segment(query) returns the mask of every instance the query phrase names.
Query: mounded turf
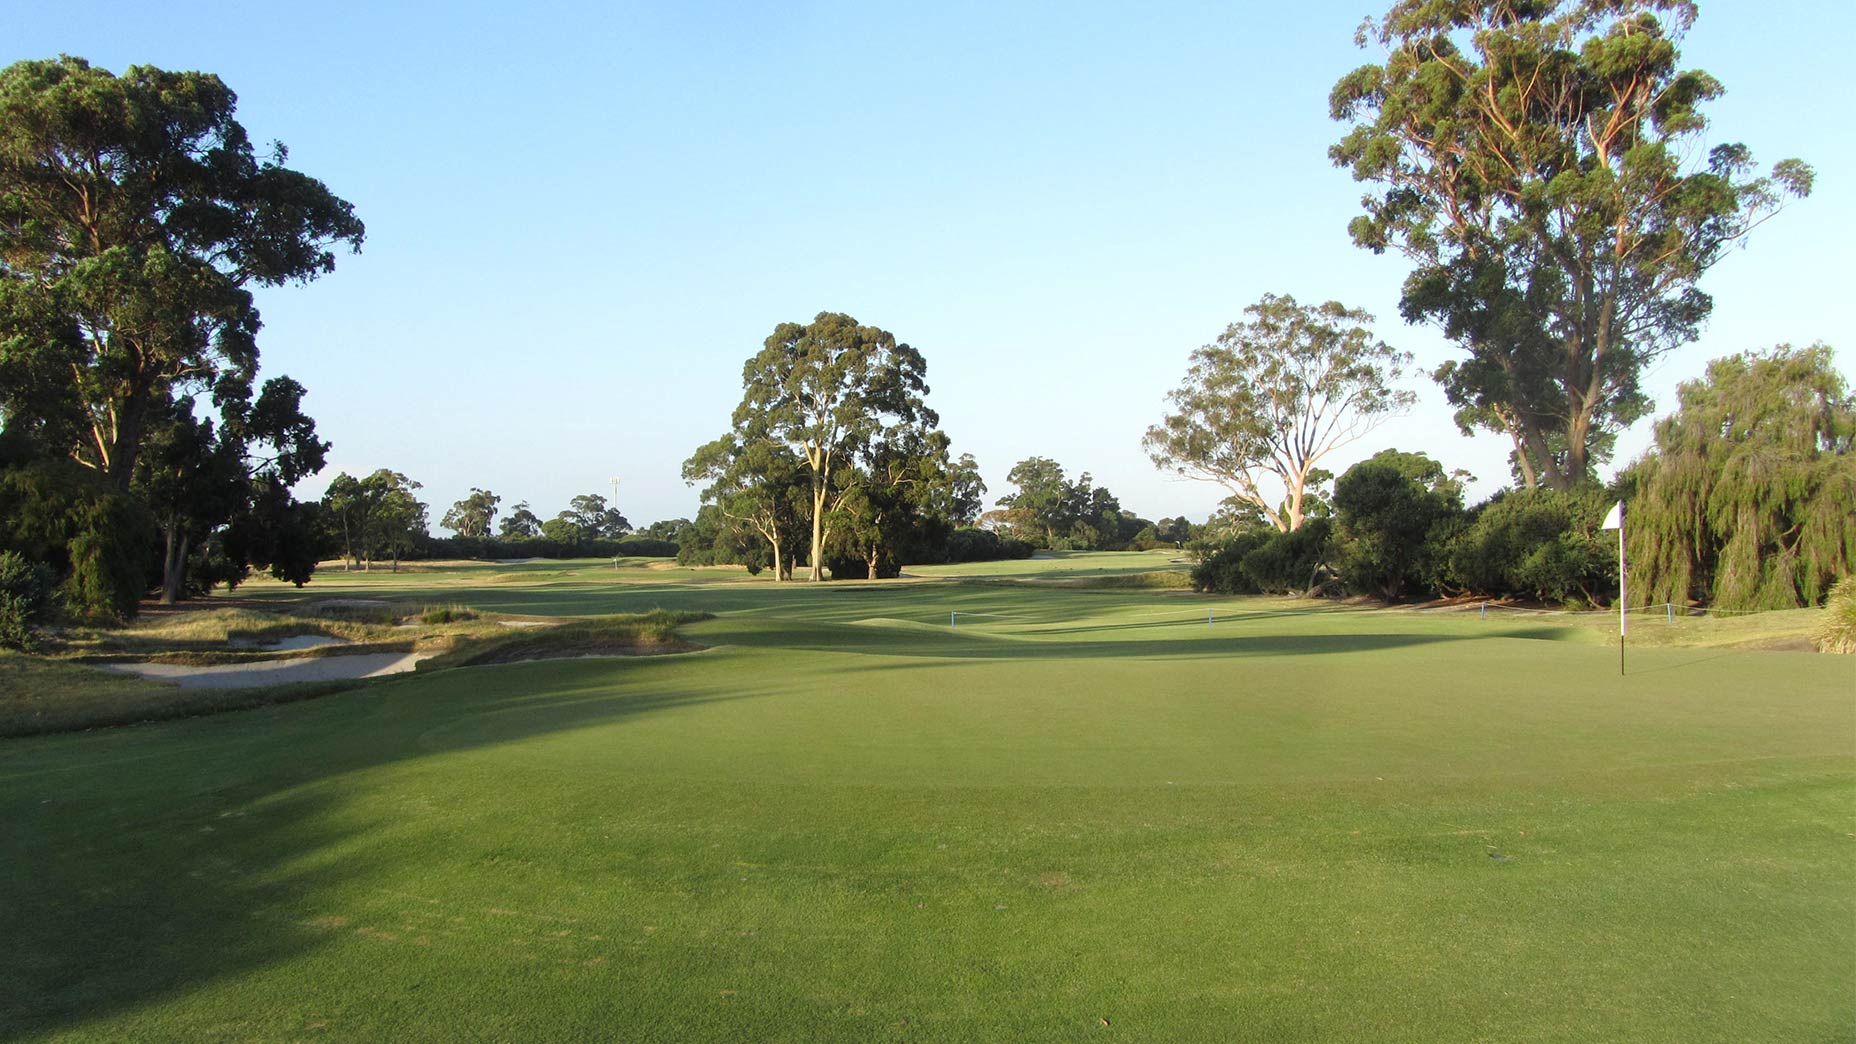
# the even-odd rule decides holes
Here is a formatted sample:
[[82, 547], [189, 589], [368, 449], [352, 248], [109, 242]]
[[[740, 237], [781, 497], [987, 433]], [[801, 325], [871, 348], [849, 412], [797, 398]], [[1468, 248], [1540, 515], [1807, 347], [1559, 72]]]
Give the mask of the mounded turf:
[[936, 582], [792, 587], [757, 580], [475, 568], [360, 580], [324, 575], [302, 595], [377, 590], [501, 611], [574, 614], [668, 608], [718, 612], [681, 632], [707, 650], [673, 657], [513, 664], [408, 676], [313, 701], [147, 726], [0, 744], [0, 1038], [33, 1040], [1364, 1040], [1645, 1041], [1844, 1040], [1856, 1035], [1856, 659], [1671, 647], [1632, 651], [1628, 677], [1594, 631], [1541, 620], [1330, 609], [1152, 593]]

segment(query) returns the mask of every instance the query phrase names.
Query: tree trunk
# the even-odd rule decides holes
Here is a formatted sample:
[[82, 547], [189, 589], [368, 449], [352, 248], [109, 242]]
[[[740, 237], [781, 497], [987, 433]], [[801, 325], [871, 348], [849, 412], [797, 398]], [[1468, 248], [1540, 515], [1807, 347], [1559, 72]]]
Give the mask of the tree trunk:
[[869, 549], [867, 557], [868, 567], [867, 580], [878, 580], [880, 552], [878, 546], [873, 544]]
[[823, 577], [822, 547], [824, 538], [823, 523], [823, 507], [827, 492], [825, 483], [815, 471], [813, 487], [813, 509], [811, 523], [811, 553], [809, 567], [809, 579], [814, 582], [822, 582]]
[[139, 449], [148, 405], [148, 392], [133, 389], [123, 403], [123, 407], [116, 419], [117, 427], [111, 444], [107, 475], [108, 479], [121, 492], [128, 494]]
[[790, 579], [790, 575], [783, 567], [782, 549], [780, 541], [775, 537], [769, 539], [772, 549], [773, 565], [775, 573], [775, 582], [780, 582]]
[[179, 599], [184, 581], [184, 571], [189, 539], [183, 532], [176, 540], [177, 522], [171, 522], [165, 527], [166, 539], [164, 562], [163, 587], [160, 602], [165, 605], [174, 605]]

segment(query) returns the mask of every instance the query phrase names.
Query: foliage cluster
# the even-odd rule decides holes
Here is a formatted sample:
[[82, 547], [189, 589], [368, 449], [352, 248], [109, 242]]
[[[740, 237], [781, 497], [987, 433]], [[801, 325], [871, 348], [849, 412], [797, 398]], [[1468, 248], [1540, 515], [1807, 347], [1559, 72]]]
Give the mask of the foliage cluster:
[[0, 552], [0, 647], [26, 651], [36, 646], [35, 629], [43, 620], [51, 600], [54, 578], [50, 569], [15, 552]]
[[1826, 604], [1825, 617], [1815, 637], [1815, 643], [1820, 651], [1843, 654], [1856, 654], [1856, 576], [1847, 576], [1836, 583], [1831, 589]]

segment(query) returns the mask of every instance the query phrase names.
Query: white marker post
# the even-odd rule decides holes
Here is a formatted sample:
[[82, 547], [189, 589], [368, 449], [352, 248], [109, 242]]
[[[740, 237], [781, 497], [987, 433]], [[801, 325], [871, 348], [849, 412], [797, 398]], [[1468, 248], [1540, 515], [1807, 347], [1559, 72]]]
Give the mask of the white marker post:
[[1623, 501], [1618, 501], [1603, 521], [1603, 528], [1618, 530], [1620, 577], [1619, 602], [1620, 652], [1620, 676], [1624, 676], [1625, 670], [1624, 650], [1627, 633], [1627, 576], [1628, 572], [1625, 543], [1625, 506]]

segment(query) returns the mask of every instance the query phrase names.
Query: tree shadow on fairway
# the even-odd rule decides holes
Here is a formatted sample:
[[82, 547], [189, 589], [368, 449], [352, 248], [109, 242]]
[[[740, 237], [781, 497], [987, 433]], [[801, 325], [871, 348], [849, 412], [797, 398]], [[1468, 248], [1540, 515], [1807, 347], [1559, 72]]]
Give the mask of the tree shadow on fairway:
[[[920, 657], [969, 660], [1020, 659], [1095, 659], [1118, 658], [1212, 659], [1237, 657], [1298, 656], [1370, 652], [1472, 640], [1474, 636], [1415, 633], [1375, 633], [1288, 635], [1209, 634], [1202, 637], [1172, 638], [1125, 637], [1096, 640], [1048, 636], [1097, 632], [1137, 632], [1147, 627], [1135, 624], [1060, 632], [1042, 630], [1010, 635], [950, 631], [938, 633], [910, 630], [899, 637], [883, 629], [815, 625], [802, 629], [782, 629], [770, 626], [731, 631], [726, 638], [731, 644], [818, 652], [853, 653], [890, 657]], [[882, 670], [883, 665], [875, 665], [859, 669]]]
[[[604, 660], [521, 664], [392, 679], [313, 702], [260, 708], [147, 726], [0, 742], [0, 971], [0, 1040], [82, 1030], [86, 1024], [187, 995], [226, 978], [247, 974], [368, 930], [335, 912], [369, 891], [367, 883], [432, 853], [403, 851], [391, 841], [391, 821], [367, 822], [351, 799], [351, 776], [395, 762], [627, 721], [681, 707], [762, 695], [752, 689], [650, 688], [666, 668], [664, 661]], [[258, 1010], [249, 1023], [212, 1029], [237, 1039], [294, 1037], [314, 1028], [274, 1021], [353, 1001], [336, 982], [305, 982], [283, 1015]], [[171, 1032], [184, 1040], [203, 1028], [182, 1018]], [[352, 981], [365, 981], [365, 969], [348, 969]]]

